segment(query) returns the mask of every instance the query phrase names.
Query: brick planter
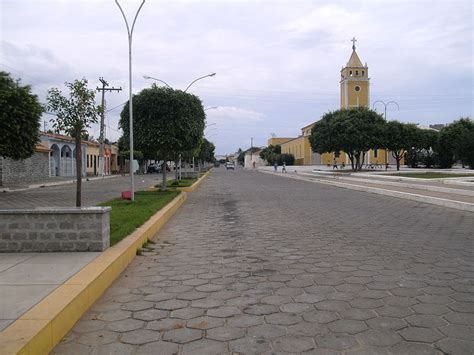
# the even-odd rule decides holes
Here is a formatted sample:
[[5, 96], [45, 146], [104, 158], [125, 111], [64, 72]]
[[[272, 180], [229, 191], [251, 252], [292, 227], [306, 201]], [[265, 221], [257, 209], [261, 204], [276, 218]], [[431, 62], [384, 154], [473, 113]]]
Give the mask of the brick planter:
[[49, 208], [0, 210], [0, 252], [45, 252], [88, 251], [102, 251], [108, 248], [110, 244], [110, 207], [89, 207], [85, 208]]

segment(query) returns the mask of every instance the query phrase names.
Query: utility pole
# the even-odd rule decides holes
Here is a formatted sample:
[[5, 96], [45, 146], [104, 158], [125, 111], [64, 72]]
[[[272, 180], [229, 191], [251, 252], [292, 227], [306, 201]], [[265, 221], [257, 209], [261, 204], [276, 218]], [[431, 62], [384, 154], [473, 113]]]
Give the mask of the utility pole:
[[116, 91], [120, 91], [122, 90], [121, 86], [120, 88], [108, 87], [109, 83], [100, 76], [99, 80], [102, 84], [102, 88], [97, 87], [97, 91], [102, 91], [101, 109], [102, 107], [101, 113], [100, 134], [99, 141], [100, 145], [99, 148], [99, 175], [104, 176], [104, 137], [104, 129], [105, 107], [105, 92], [107, 91], [111, 92]]
[[250, 148], [251, 152], [251, 158], [250, 163], [252, 168], [253, 166], [253, 137], [251, 137], [251, 150]]
[[[399, 110], [399, 106], [397, 102], [395, 101], [390, 101], [386, 103], [385, 102], [381, 100], [378, 100], [373, 103], [373, 107], [375, 110], [375, 106], [377, 103], [381, 103], [384, 107], [384, 118], [386, 122], [388, 122], [387, 115], [387, 105], [388, 107], [391, 103], [392, 104], [396, 105], [397, 109], [398, 110]], [[388, 153], [386, 148], [384, 149], [385, 153], [385, 170], [389, 169], [388, 168]]]

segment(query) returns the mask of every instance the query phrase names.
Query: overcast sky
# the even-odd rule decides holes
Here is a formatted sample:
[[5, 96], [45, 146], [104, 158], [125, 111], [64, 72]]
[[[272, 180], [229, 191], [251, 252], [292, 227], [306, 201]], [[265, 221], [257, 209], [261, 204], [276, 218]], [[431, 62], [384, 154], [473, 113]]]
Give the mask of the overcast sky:
[[[176, 88], [184, 89], [195, 78], [214, 72], [217, 76], [196, 82], [189, 90], [201, 98], [205, 107], [219, 106], [206, 112], [208, 124], [217, 123], [206, 130], [208, 138], [216, 144], [218, 155], [250, 147], [250, 138], [254, 136], [254, 145], [262, 147], [273, 132], [277, 136], [294, 137], [300, 134], [300, 128], [319, 119], [326, 111], [339, 109], [339, 86], [340, 70], [351, 54], [351, 37], [356, 36], [358, 57], [368, 64], [371, 81], [371, 102], [378, 100], [399, 102], [400, 111], [390, 105], [387, 115], [389, 119], [423, 124], [448, 123], [460, 117], [473, 117], [473, 8], [472, 0], [424, 1], [159, 1], [147, 0], [138, 18], [133, 39], [133, 93], [151, 85], [142, 75], [157, 77]], [[114, 1], [72, 0], [1, 0], [1, 68], [30, 85], [43, 103], [48, 89], [63, 86], [64, 82], [86, 77], [92, 89], [99, 84], [98, 78], [102, 76], [113, 86], [124, 88], [121, 93], [107, 93], [107, 108], [111, 109], [128, 100], [128, 43], [124, 21]], [[118, 123], [121, 106], [107, 113], [107, 138], [113, 141], [119, 138]], [[142, 0], [120, 0], [125, 11], [131, 20]], [[91, 129], [93, 137], [99, 136], [98, 126]], [[376, 106], [380, 113], [382, 106]]]

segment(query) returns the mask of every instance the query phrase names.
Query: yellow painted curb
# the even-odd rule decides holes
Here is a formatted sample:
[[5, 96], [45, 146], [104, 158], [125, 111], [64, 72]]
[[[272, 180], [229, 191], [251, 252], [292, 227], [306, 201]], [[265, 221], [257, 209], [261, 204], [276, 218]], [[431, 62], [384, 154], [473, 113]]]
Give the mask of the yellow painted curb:
[[152, 238], [157, 232], [187, 199], [186, 193], [181, 193], [134, 232], [115, 245], [108, 249], [59, 287], [8, 327], [0, 333], [0, 353], [5, 355], [16, 354], [29, 354], [33, 355], [48, 354], [61, 340], [81, 317], [104, 292], [136, 256], [136, 250], [142, 246], [147, 240]]
[[177, 189], [184, 192], [192, 192], [196, 190], [197, 188], [208, 175], [210, 174], [211, 170], [209, 170], [195, 182], [195, 183], [188, 187], [178, 187]]

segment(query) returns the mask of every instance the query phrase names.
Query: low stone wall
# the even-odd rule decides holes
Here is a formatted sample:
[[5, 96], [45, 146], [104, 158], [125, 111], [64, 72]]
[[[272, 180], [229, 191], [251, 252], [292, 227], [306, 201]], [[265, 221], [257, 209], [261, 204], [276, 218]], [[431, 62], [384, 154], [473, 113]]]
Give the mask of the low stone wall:
[[110, 244], [110, 207], [90, 207], [86, 208], [48, 208], [0, 210], [0, 252], [45, 252], [88, 251], [102, 251], [108, 248]]
[[0, 186], [17, 185], [28, 184], [49, 179], [49, 152], [35, 152], [31, 157], [24, 160], [20, 160], [16, 161], [11, 159], [0, 157]]

